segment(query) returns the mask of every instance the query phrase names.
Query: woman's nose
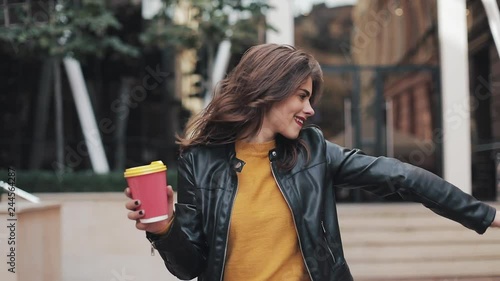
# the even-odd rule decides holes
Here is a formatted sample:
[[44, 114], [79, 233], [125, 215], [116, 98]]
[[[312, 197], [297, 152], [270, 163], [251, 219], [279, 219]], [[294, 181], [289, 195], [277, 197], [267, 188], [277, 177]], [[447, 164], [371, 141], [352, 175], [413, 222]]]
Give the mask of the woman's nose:
[[315, 113], [315, 112], [311, 105], [309, 101], [307, 101], [307, 103], [304, 109], [304, 113], [309, 116], [313, 116]]

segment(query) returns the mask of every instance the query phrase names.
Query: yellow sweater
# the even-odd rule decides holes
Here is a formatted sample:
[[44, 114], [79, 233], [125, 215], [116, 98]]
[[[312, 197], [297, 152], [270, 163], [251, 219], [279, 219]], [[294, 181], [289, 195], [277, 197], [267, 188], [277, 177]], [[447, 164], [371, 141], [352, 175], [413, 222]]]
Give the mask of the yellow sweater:
[[241, 142], [236, 142], [236, 156], [246, 162], [242, 172], [238, 174], [238, 188], [231, 216], [227, 254], [224, 275], [224, 281], [277, 280], [295, 281], [310, 280], [300, 250], [296, 231], [291, 212], [272, 175], [268, 153], [275, 145], [274, 141], [265, 143], [253, 144]]

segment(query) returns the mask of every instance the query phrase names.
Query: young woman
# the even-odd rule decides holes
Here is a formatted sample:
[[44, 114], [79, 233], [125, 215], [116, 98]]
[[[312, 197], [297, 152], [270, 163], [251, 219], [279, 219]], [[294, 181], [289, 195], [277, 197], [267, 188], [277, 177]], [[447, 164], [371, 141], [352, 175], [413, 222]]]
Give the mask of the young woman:
[[[456, 221], [482, 235], [489, 226], [500, 226], [500, 217], [494, 208], [476, 200], [449, 183], [427, 171], [391, 158], [366, 156], [361, 151], [346, 149], [325, 140], [320, 130], [315, 127], [304, 127], [305, 121], [315, 113], [311, 104], [319, 98], [322, 85], [322, 72], [317, 61], [307, 53], [287, 45], [265, 44], [250, 48], [232, 72], [217, 87], [213, 100], [206, 109], [189, 123], [183, 137], [179, 139], [181, 150], [178, 166], [178, 202], [175, 206], [175, 214], [165, 221], [143, 225], [138, 221], [144, 214], [139, 201], [129, 200], [125, 206], [130, 210], [129, 219], [136, 220], [136, 228], [145, 231], [148, 238], [164, 260], [169, 271], [180, 279], [219, 280], [353, 280], [344, 258], [336, 211], [335, 189], [341, 187], [361, 188], [383, 197], [395, 193], [409, 201], [420, 202], [438, 214]], [[172, 204], [172, 192], [169, 186], [169, 204]], [[125, 192], [130, 197], [128, 187]]]

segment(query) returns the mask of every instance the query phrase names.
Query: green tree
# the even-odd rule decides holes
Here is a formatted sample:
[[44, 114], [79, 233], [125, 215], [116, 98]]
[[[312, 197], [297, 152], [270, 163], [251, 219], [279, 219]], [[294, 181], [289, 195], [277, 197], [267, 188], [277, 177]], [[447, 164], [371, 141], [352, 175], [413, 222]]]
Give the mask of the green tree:
[[[31, 156], [31, 168], [35, 169], [39, 168], [47, 126], [48, 104], [50, 93], [50, 81], [53, 80], [55, 104], [55, 118], [57, 157], [58, 163], [64, 163], [64, 143], [61, 75], [60, 68], [61, 60], [65, 57], [73, 57], [80, 60], [90, 57], [102, 57], [107, 52], [112, 52], [136, 58], [139, 54], [138, 48], [125, 43], [118, 37], [109, 33], [114, 30], [121, 29], [121, 25], [102, 0], [83, 0], [81, 1], [50, 1], [42, 7], [37, 16], [29, 13], [35, 9], [34, 5], [43, 5], [37, 2], [28, 2], [21, 5], [17, 4], [12, 4], [2, 7], [11, 13], [10, 17], [18, 19], [15, 23], [1, 24], [0, 33], [0, 47], [22, 60], [32, 58], [41, 59], [43, 63], [35, 121], [34, 140]], [[2, 15], [6, 14], [4, 10], [0, 10]], [[7, 22], [5, 18], [0, 19]]]
[[266, 1], [258, 0], [254, 1], [232, 0], [192, 0], [194, 9], [196, 10], [196, 18], [199, 23], [199, 44], [205, 50], [206, 66], [204, 76], [207, 89], [212, 89], [213, 85], [211, 85], [212, 78], [213, 64], [218, 44], [227, 39], [232, 43], [233, 52], [239, 52], [243, 49], [262, 40], [263, 36], [259, 36], [269, 26], [265, 26], [265, 13], [270, 7]]
[[4, 41], [3, 47], [20, 58], [31, 57], [43, 58], [48, 57], [60, 57], [71, 56], [81, 60], [87, 56], [95, 56], [102, 57], [106, 51], [117, 52], [129, 56], [139, 56], [138, 48], [127, 44], [118, 37], [110, 34], [110, 30], [121, 29], [121, 25], [102, 0], [82, 0], [79, 6], [72, 1], [55, 1], [53, 6], [44, 7], [45, 21], [40, 22], [34, 17], [25, 12], [31, 8], [27, 5], [19, 6], [13, 11], [19, 19], [18, 23], [0, 26], [0, 42]]
[[[159, 49], [170, 48], [177, 50], [196, 48], [205, 52], [203, 56], [205, 69], [201, 70], [205, 80], [203, 84], [210, 88], [211, 75], [213, 67], [213, 63], [218, 44], [227, 39], [231, 40], [233, 51], [238, 52], [252, 44], [263, 41], [263, 35], [266, 29], [271, 27], [265, 25], [265, 12], [271, 8], [264, 0], [247, 1], [241, 0], [163, 0], [163, 6], [161, 10], [150, 22], [141, 36], [141, 40], [146, 47]], [[193, 13], [193, 19], [197, 24], [179, 24], [174, 22], [173, 17], [180, 1], [188, 5]]]
[[[146, 27], [140, 37], [142, 43], [146, 49], [153, 49], [160, 50], [162, 55], [162, 71], [171, 73], [175, 72], [174, 58], [178, 52], [188, 49], [196, 49], [201, 68], [197, 69], [203, 80], [202, 84], [206, 90], [211, 88], [213, 65], [217, 46], [228, 38], [232, 43], [233, 51], [239, 52], [245, 46], [258, 42], [259, 27], [264, 25], [264, 28], [260, 28], [260, 35], [265, 27], [264, 22], [264, 13], [269, 7], [263, 0], [253, 1], [231, 0], [162, 0], [162, 7], [156, 16], [146, 22]], [[174, 98], [174, 77], [169, 77], [165, 82], [163, 89], [166, 120], [164, 124], [167, 135], [166, 143], [174, 145], [173, 137], [176, 131], [175, 124], [179, 124], [180, 103]], [[182, 24], [174, 20], [175, 16], [179, 9], [189, 9], [190, 19]], [[175, 155], [172, 150], [171, 156]]]
[[[56, 100], [56, 118], [58, 157], [62, 157], [64, 145], [62, 126], [61, 78], [59, 70], [61, 59], [70, 56], [82, 61], [93, 58], [101, 58], [111, 53], [121, 59], [136, 57], [151, 50], [162, 54], [162, 71], [172, 72], [174, 58], [177, 51], [188, 49], [198, 50], [199, 60], [203, 62], [200, 72], [205, 80], [204, 85], [211, 88], [213, 63], [218, 44], [227, 39], [231, 40], [233, 52], [239, 52], [250, 45], [263, 41], [263, 35], [268, 27], [265, 23], [264, 17], [266, 10], [270, 8], [264, 0], [163, 0], [163, 8], [153, 19], [144, 21], [143, 29], [139, 37], [141, 46], [125, 43], [116, 33], [122, 26], [104, 0], [52, 0], [44, 10], [44, 17], [35, 17], [29, 13], [34, 10], [28, 5], [36, 5], [37, 1], [28, 1], [14, 10], [11, 6], [0, 6], [0, 23], [6, 22], [2, 8], [15, 13], [16, 22], [0, 26], [0, 48], [21, 59], [35, 58], [45, 61], [41, 75], [34, 129], [34, 140], [44, 140], [48, 119], [48, 101], [53, 87]], [[171, 117], [176, 114], [171, 108], [180, 105], [173, 97], [172, 85], [173, 79], [168, 78], [160, 90], [164, 92], [165, 111], [167, 119], [165, 123], [167, 135], [174, 135], [174, 130], [168, 126], [175, 122]], [[179, 24], [174, 21], [174, 14], [181, 4], [189, 6], [193, 15], [192, 22]], [[31, 169], [38, 169], [40, 154], [43, 150], [44, 141], [34, 141], [32, 152]], [[124, 77], [120, 93], [120, 100], [125, 100], [129, 93], [128, 89], [133, 81], [133, 77]], [[117, 128], [115, 138], [124, 141], [125, 133], [126, 119], [117, 118]], [[124, 154], [114, 153], [118, 156], [116, 163], [123, 163]]]

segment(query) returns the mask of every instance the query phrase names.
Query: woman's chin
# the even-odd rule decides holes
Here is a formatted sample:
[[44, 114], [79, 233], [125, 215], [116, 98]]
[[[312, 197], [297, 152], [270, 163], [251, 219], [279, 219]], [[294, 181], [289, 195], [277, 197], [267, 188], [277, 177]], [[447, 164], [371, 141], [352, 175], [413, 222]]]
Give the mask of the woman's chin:
[[288, 139], [293, 140], [297, 139], [299, 137], [300, 131], [299, 131], [295, 133], [293, 133], [283, 134], [282, 136]]

